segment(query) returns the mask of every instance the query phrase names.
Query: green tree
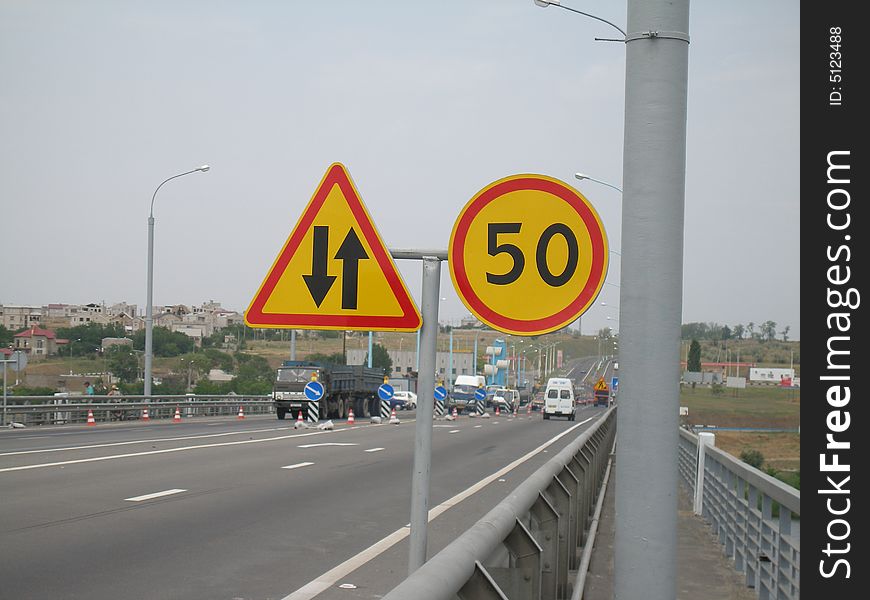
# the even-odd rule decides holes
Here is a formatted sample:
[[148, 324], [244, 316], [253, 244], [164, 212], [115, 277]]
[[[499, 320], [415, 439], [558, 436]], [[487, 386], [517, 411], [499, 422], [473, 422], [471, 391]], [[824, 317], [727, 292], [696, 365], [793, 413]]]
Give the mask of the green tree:
[[774, 341], [776, 334], [776, 330], [777, 324], [771, 320], [766, 321], [760, 326], [762, 339], [766, 341]]
[[788, 340], [788, 334], [790, 330], [790, 326], [785, 326], [781, 332], [780, 333], [782, 337], [782, 342], [787, 342]]
[[56, 329], [55, 333], [58, 338], [69, 340], [69, 345], [64, 350], [64, 355], [77, 356], [92, 356], [102, 345], [103, 338], [110, 337], [126, 337], [122, 326], [116, 325], [105, 325], [97, 323], [88, 323], [90, 324], [73, 327]]
[[372, 347], [372, 367], [375, 368], [383, 369], [386, 374], [392, 372], [392, 361], [386, 348], [380, 344], [375, 343]]
[[740, 457], [742, 461], [757, 469], [761, 468], [764, 462], [764, 456], [760, 451], [753, 449], [746, 449], [741, 452]]
[[0, 327], [0, 347], [8, 347], [13, 342], [14, 338], [14, 333], [1, 324]]
[[692, 339], [688, 354], [687, 365], [687, 370], [690, 372], [701, 372], [701, 348], [700, 344], [696, 339]]
[[107, 362], [109, 371], [125, 383], [132, 383], [138, 379], [138, 370], [139, 364], [138, 359], [129, 347], [121, 345], [109, 347], [107, 354]]
[[343, 365], [345, 361], [344, 355], [340, 352], [331, 354], [313, 353], [306, 356], [306, 360], [323, 364], [328, 364]]
[[[152, 343], [153, 355], [161, 357], [172, 357], [191, 352], [193, 352], [195, 345], [193, 338], [179, 332], [173, 332], [167, 328], [163, 327], [153, 327]], [[133, 336], [134, 348], [144, 350], [145, 329], [139, 331]]]

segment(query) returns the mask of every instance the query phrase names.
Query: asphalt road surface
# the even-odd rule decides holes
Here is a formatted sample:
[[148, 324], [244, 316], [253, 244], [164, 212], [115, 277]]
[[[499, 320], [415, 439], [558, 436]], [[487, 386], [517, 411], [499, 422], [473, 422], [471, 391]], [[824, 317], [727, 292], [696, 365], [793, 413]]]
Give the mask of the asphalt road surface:
[[[0, 597], [20, 600], [54, 598], [99, 600], [123, 598], [205, 600], [376, 598], [406, 578], [415, 413], [399, 412], [400, 425], [335, 422], [335, 430], [294, 429], [294, 423], [265, 417], [186, 419], [180, 424], [160, 421], [2, 430], [0, 439]], [[533, 472], [589, 426], [604, 410], [579, 406], [576, 421], [541, 419], [541, 414], [435, 421], [433, 429], [428, 537], [430, 557], [473, 524]]]

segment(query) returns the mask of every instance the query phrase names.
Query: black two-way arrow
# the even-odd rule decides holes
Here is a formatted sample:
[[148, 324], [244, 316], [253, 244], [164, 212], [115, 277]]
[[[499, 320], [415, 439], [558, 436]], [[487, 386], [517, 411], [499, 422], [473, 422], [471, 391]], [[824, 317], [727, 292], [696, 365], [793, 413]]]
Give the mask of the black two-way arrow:
[[[351, 228], [339, 248], [334, 258], [342, 261], [342, 294], [341, 309], [357, 309], [359, 278], [359, 261], [370, 258], [354, 229]], [[312, 274], [302, 276], [318, 309], [334, 283], [336, 276], [327, 275], [328, 248], [329, 226], [314, 226], [313, 239]]]
[[313, 241], [312, 275], [303, 275], [304, 280], [317, 307], [319, 307], [332, 286], [336, 277], [327, 274], [328, 247], [328, 236], [329, 230], [328, 226], [314, 226]]

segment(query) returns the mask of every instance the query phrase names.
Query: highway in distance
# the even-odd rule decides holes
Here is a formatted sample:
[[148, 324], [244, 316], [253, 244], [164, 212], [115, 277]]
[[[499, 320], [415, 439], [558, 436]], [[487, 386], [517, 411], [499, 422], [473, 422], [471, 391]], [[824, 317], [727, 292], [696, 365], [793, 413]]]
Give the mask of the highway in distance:
[[[0, 537], [0, 597], [21, 600], [52, 598], [102, 600], [122, 598], [208, 600], [368, 598], [386, 593], [406, 577], [415, 425], [413, 412], [399, 412], [400, 424], [373, 425], [360, 419], [352, 426], [336, 420], [334, 430], [294, 429], [294, 422], [265, 417], [184, 419], [182, 423], [155, 421], [0, 430]], [[433, 422], [430, 510], [429, 557], [458, 536], [598, 418], [604, 410], [578, 406], [576, 422], [559, 419], [543, 421], [539, 413]]]

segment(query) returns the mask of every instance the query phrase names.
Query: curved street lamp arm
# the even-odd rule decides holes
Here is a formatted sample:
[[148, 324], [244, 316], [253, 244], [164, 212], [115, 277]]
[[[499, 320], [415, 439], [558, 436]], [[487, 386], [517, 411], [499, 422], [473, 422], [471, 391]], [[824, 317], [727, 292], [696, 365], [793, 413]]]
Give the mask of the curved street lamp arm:
[[[547, 0], [541, 0], [547, 5], [556, 6], [564, 9], [605, 23], [617, 29], [623, 36], [623, 38], [627, 37], [626, 32], [612, 22], [597, 16], [587, 13], [578, 10], [561, 4], [557, 2], [551, 2]], [[625, 41], [624, 39], [622, 40], [615, 40], [618, 41]]]
[[204, 170], [203, 166], [195, 169], [172, 176], [166, 179], [158, 185], [153, 194], [150, 208], [149, 217], [153, 217], [153, 206], [156, 195], [159, 190], [163, 185], [169, 181], [179, 177], [199, 171], [203, 171]]

